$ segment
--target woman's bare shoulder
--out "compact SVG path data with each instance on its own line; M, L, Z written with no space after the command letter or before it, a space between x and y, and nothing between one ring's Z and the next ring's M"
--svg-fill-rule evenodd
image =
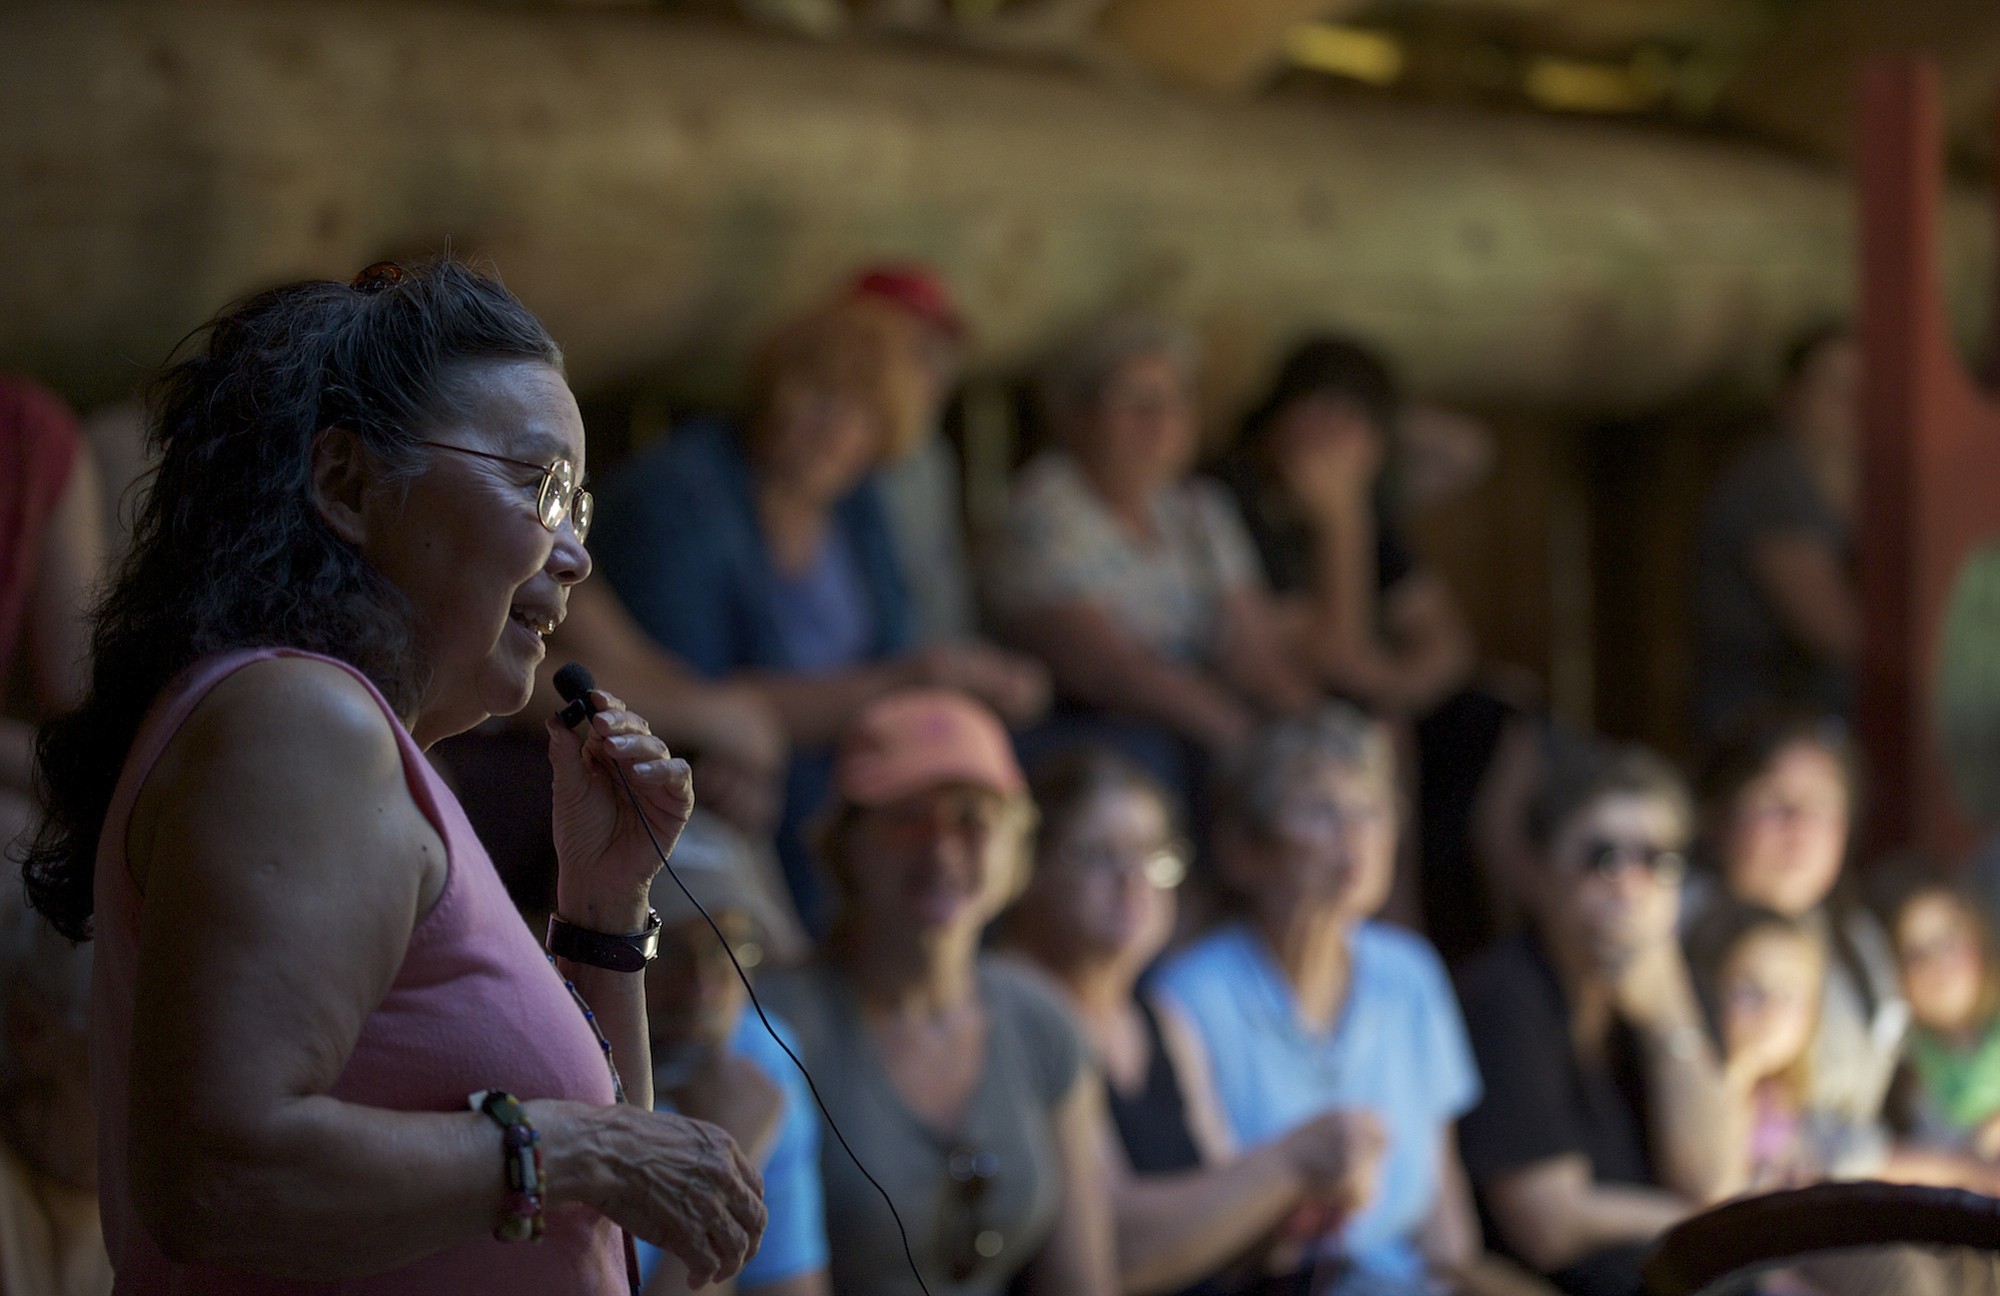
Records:
M187 824L189 807L204 808L196 817L229 816L239 831L251 835L264 822L301 824L372 789L387 791L403 783L401 754L390 719L360 679L334 663L303 657L276 657L253 662L230 674L201 699L161 753L135 801L125 837L134 880L142 886L155 834L169 819Z

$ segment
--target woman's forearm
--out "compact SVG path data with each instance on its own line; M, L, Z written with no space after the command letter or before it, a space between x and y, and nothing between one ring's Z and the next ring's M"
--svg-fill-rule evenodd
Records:
M1373 510L1362 499L1352 508L1316 522L1313 529L1312 649L1322 669L1338 671L1342 664L1377 648L1377 593L1378 571Z
M595 1016L595 1025L612 1047L612 1056L627 1102L643 1111L653 1109L652 1069L643 972L622 973L558 959L556 968L574 985ZM642 930L645 924L642 919L637 926L625 930Z
M361 1106L319 1094L292 1099L270 1113L253 1134L187 1125L173 1148L156 1157L135 1157L134 1200L148 1233L170 1259L284 1278L330 1280L368 1276L488 1235L503 1221L506 1190L501 1129L481 1113L406 1113ZM552 1167L550 1203L582 1201L604 1174L584 1167L592 1137L588 1111L575 1104L530 1102L526 1108L541 1134L545 1166Z
M1108 1178L1101 1152L1110 1138L1100 1083L1094 1074L1081 1074L1056 1110L1052 1132L1062 1164L1063 1197L1053 1232L1025 1273L1027 1290L1037 1296L1113 1296L1119 1290L1117 1254Z
M754 689L778 714L793 745L803 748L823 747L832 744L856 712L882 694L920 681L912 660L897 659L873 663L830 674L814 675L762 671L744 672L734 678Z
M1306 1187L1280 1144L1270 1142L1222 1165L1178 1174L1124 1177L1113 1190L1121 1289L1132 1296L1179 1289L1229 1264L1278 1226L1301 1199Z

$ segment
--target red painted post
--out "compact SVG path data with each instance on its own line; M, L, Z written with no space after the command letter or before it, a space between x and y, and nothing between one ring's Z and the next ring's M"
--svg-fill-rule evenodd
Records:
M1933 706L1943 617L1957 568L1976 546L2000 534L2000 405L1984 395L1968 373L1950 332L1940 279L1939 218L1942 195L1943 125L1938 71L1927 59L1900 56L1873 61L1862 70L1858 126L1861 245L1860 339L1864 357L1864 449L1858 552L1865 627L1859 686L1859 727L1873 782L1871 844L1878 849L1906 845L1951 856L1964 851L1974 836L1947 778Z

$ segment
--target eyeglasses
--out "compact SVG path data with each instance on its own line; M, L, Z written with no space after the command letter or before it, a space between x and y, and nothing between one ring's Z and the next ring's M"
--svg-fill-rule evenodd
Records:
M1618 842L1607 840L1597 840L1584 844L1581 854L1588 868L1596 877L1607 879L1613 878L1629 865L1637 865L1646 869L1655 881L1664 885L1678 882L1685 876L1686 860L1680 852L1644 843Z
M993 1151L960 1145L947 1154L948 1191L937 1220L943 1233L950 1275L954 1283L966 1283L977 1271L982 1260L997 1258L1004 1246L1004 1236L996 1229L980 1227L979 1210L999 1169L999 1158Z
M1157 890L1170 890L1179 886L1186 877L1191 851L1185 843L1175 841L1136 851L1104 843L1073 843L1062 848L1059 858L1080 872L1095 875L1126 875L1136 870Z
M1392 806L1387 797L1330 798L1315 798L1281 804L1271 818L1271 826L1278 834L1319 838L1358 829L1379 827L1390 819Z
M559 456L546 465L434 440L423 440L419 444L539 471L543 474L538 488L537 507L540 523L551 532L559 530L565 516L569 517L578 541L585 541L594 515L592 494L577 483L574 463L566 457Z

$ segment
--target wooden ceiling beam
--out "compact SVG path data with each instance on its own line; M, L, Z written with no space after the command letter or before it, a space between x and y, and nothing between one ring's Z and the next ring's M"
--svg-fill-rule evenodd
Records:
M1182 85L1210 91L1242 94L1256 90L1283 63L1287 36L1302 23L1338 18L1360 9L1363 0L1111 0L1099 20L1099 38L1124 55Z

